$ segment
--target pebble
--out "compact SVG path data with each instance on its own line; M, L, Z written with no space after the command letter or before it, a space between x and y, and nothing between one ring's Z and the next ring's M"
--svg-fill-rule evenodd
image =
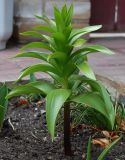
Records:
M44 136L43 141L47 141L47 137L45 137Z
M37 114L34 114L34 118L35 120L39 120L39 119L41 115L41 113L39 116L39 113L35 113Z
M75 156L79 154L76 150L74 153Z
M45 110L41 110L41 114L43 114L47 112Z
M86 156L84 152L82 155L82 159L85 159Z
M33 109L36 111L38 111L38 108Z
M52 158L52 156L48 156L47 159L47 160L51 160Z

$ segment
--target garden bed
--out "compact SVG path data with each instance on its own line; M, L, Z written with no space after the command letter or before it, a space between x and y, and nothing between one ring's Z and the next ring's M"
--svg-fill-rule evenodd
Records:
M89 136L94 134L92 130L85 128L81 130L79 130L71 136L72 148L74 154L71 158L67 157L64 156L63 139L63 133L64 132L58 131L58 135L54 142L52 143L47 131L46 126L44 108L44 102L41 107L37 103L33 103L26 105L28 106L20 106L16 105L17 99L12 100L9 105L8 115L11 119L11 121L15 129L14 131L10 128L7 127L3 129L3 130L0 136L0 160L52 160L68 160L72 159L77 160L85 159L86 153L86 148L88 141ZM124 145L125 147L125 142L124 140L121 142L113 149L112 150L108 156L107 160L124 160L125 158ZM96 160L101 150L100 148L93 146L92 147L92 151L93 159L91 160Z

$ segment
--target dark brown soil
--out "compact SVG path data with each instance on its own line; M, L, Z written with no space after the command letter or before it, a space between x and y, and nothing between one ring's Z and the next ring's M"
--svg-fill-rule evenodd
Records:
M38 107L35 103L31 105L25 106L20 106L16 107L15 102L11 102L9 106L8 115L11 119L11 121L15 129L14 131L9 127L5 127L0 135L0 160L80 160L85 159L86 153L86 146L89 136L92 135L92 131L88 129L81 130L71 136L72 148L74 155L71 157L65 157L64 155L63 140L63 132L58 132L57 137L53 143L52 142L49 136L46 128L45 117L44 108L42 107ZM122 141L112 150L106 160L125 160L125 141ZM92 146L92 153L93 157L92 160L97 160L97 156L98 156L101 150L100 149L95 147L96 146ZM43 111L41 114L41 110Z

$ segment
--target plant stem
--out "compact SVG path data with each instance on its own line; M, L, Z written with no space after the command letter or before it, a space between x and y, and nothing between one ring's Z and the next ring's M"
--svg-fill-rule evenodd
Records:
M64 145L65 155L67 156L71 156L72 152L71 154L71 150L70 135L70 104L66 102L64 106Z

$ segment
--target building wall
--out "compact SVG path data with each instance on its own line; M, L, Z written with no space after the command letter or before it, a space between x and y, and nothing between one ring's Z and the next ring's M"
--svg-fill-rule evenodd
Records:
M88 26L89 22L90 14L90 1L88 0L15 0L14 19L14 34L13 34L15 38L22 42L29 40L33 41L32 40L34 39L27 39L23 37L20 36L19 33L24 31L31 30L32 27L38 24L44 23L34 18L34 15L41 15L45 14L51 18L53 17L53 5L56 4L57 4L57 6L61 8L61 7L65 2L68 6L69 5L72 3L74 4L74 25L77 27L81 27Z

